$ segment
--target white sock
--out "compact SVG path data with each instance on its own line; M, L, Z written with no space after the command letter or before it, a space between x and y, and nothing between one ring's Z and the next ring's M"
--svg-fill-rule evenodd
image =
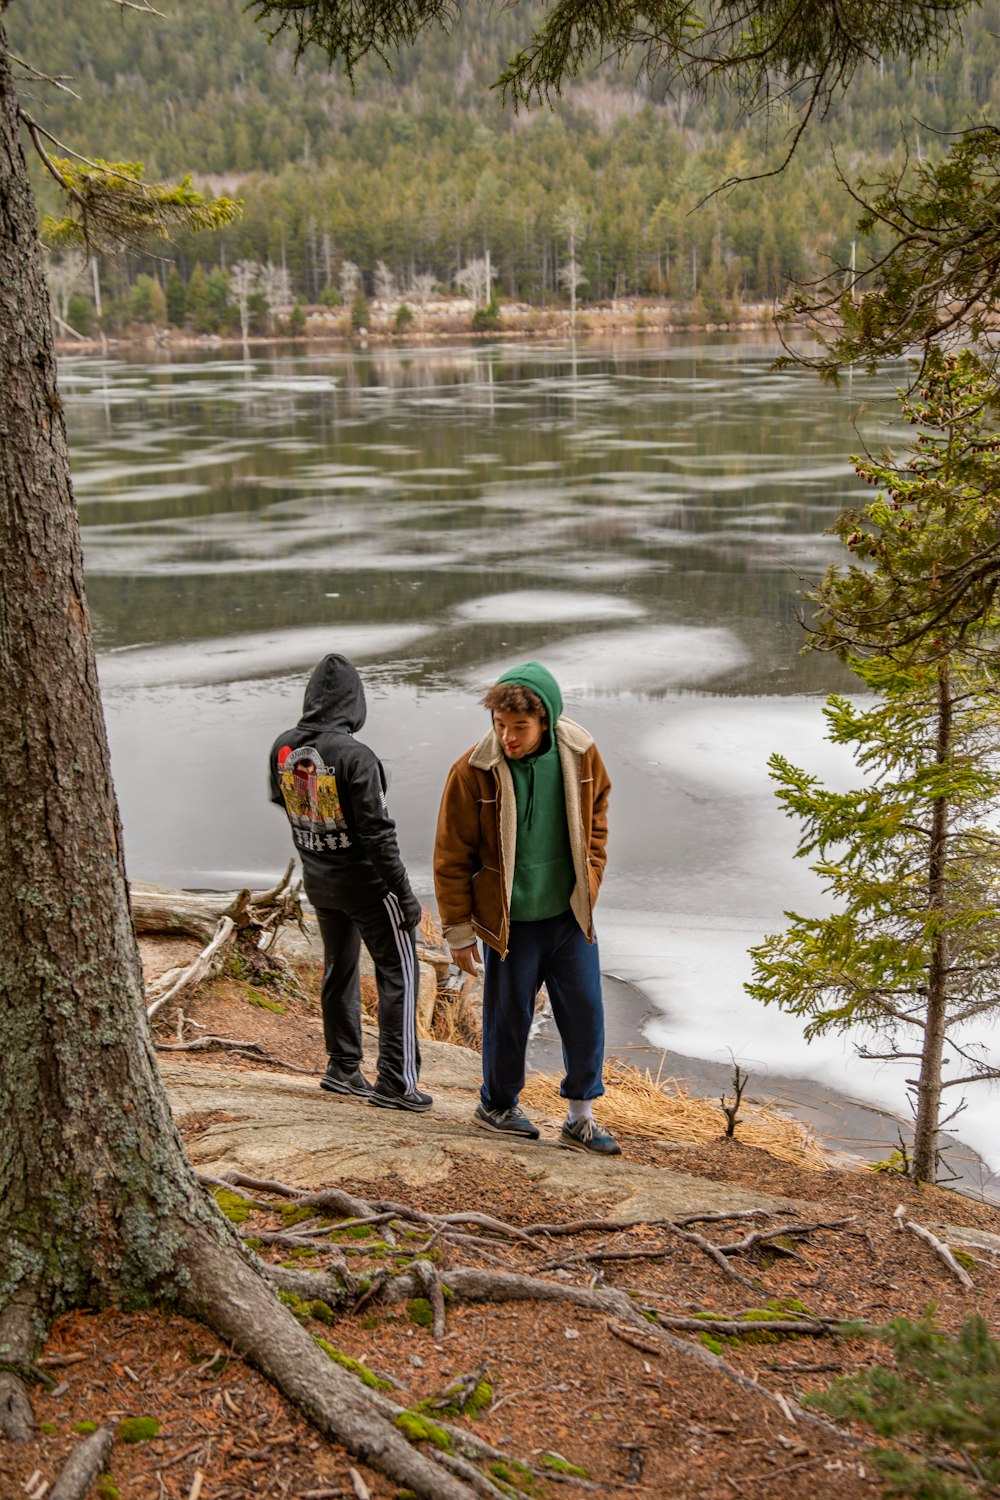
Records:
M567 1100L567 1116L570 1123L575 1123L581 1119L592 1119L592 1100Z

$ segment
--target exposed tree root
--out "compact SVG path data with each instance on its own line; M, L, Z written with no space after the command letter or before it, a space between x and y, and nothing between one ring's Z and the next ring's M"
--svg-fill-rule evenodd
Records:
M834 1325L822 1320L779 1319L749 1324L736 1320L700 1320L644 1315L635 1301L622 1290L578 1287L533 1276L493 1270L454 1267L444 1272L444 1280L453 1298L470 1302L538 1301L566 1303L609 1315L611 1331L620 1337L630 1330L643 1348L649 1342L690 1362L695 1362L780 1408L785 1419L816 1427L849 1443L854 1441L840 1429L751 1380L708 1349L678 1337L671 1328L705 1333L717 1322L721 1331L737 1334L763 1330L817 1334L831 1333ZM304 1298L319 1297L333 1306L346 1307L350 1297L344 1285L329 1274L267 1266L266 1271L274 1285ZM426 1292L424 1276L413 1267L397 1274L374 1278L364 1299L392 1305Z
M414 1448L389 1419L402 1408L391 1408L331 1361L274 1296L264 1278L253 1267L206 1236L192 1237L187 1261L188 1283L184 1308L249 1358L307 1417L325 1437L343 1444L354 1456L430 1500L469 1500L474 1493L468 1474L458 1477ZM498 1497L502 1493L479 1475L476 1491Z
M35 1435L34 1417L27 1387L29 1381L42 1381L46 1378L38 1372L33 1363L39 1349L35 1303L23 1289L0 1313L0 1436L11 1441L27 1442Z
M47 1500L84 1500L98 1476L107 1466L113 1443L114 1431L112 1427L101 1427L77 1446L64 1466L52 1488L48 1493Z
M293 1072L315 1076L315 1069L291 1063L270 1053L257 1042L211 1035L197 1038L189 1042L154 1042L156 1051L163 1052L221 1051L252 1061L263 1061Z

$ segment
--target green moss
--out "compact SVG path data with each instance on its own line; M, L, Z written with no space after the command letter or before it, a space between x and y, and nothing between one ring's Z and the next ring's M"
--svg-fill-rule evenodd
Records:
M473 1417L480 1415L490 1407L494 1398L493 1386L488 1377L484 1375L466 1402L463 1409L465 1413Z
M813 1316L799 1298L792 1297L773 1301L767 1305L773 1310L805 1316Z
M360 1225L350 1225L343 1228L334 1227L329 1235L331 1240L341 1236L352 1239L361 1240L368 1239L372 1231L368 1226Z
M906 1176L909 1171L909 1164L906 1158L898 1149L893 1149L887 1158L869 1164L869 1170L878 1173L891 1173Z
M49 1422L38 1423L38 1430L42 1435L49 1436L55 1436L58 1432L58 1428L57 1424Z
M303 1246L294 1248L288 1252L286 1260L282 1261L282 1264L288 1266L295 1266L303 1261L307 1259L314 1258L317 1252L310 1247ZM308 1269L308 1267L304 1267L299 1264L298 1268L303 1269Z
M75 1425L73 1431L81 1435L90 1435L98 1430L98 1424L88 1419L80 1422Z
M254 1205L237 1193L231 1190L222 1188L213 1189L213 1195L222 1213L234 1224L240 1224L246 1222L253 1210Z
M489 1472L492 1477L518 1487L530 1493L533 1487L534 1475L528 1467L515 1460L508 1460L504 1462L496 1462L489 1466Z
M442 1258L442 1251L435 1247L428 1251L415 1254L409 1250L398 1250L391 1251L392 1257L398 1270L402 1270L414 1264L417 1260L432 1262L439 1262Z
M287 1007L279 1002L271 1000L253 988L248 987L246 994L250 1004L274 1013L287 1014Z
M335 1320L335 1314L329 1304L320 1299L301 1299L294 1294L287 1291L280 1291L278 1295L281 1302L301 1321L312 1319L332 1326Z
M381 1314L376 1313L365 1316L361 1319L359 1325L364 1331L370 1331L382 1326L384 1320Z
M244 1247L255 1252L260 1252L263 1247L263 1241L256 1238L244 1238L243 1243Z
M420 1297L408 1300L407 1311L411 1321L419 1327L429 1329L433 1327L434 1316L430 1300L424 1297Z
M286 1227L289 1227L315 1217L315 1212L313 1208L292 1203L276 1205Z
M347 1355L319 1336L314 1335L314 1340L330 1359L359 1378L364 1385L374 1390L392 1390L392 1383L378 1376L359 1361Z
M954 1258L962 1267L968 1271L972 1271L976 1265L976 1261L974 1257L966 1251L953 1246L949 1247Z
M699 1342L707 1349L714 1354L721 1356L723 1352L723 1345L720 1339L715 1336L708 1333L703 1333L699 1335Z
M159 1434L161 1425L158 1419L151 1417L133 1417L123 1419L117 1428L117 1437L123 1442L135 1444L152 1439Z
M492 1404L494 1392L491 1381L484 1375L475 1388L465 1399L461 1399L466 1384L461 1376L457 1377L441 1396L418 1404L413 1410L426 1414L431 1413L452 1417L462 1415L475 1418L482 1414Z
M105 1474L98 1477L95 1494L98 1500L121 1500L121 1492L110 1475Z
M426 1415L413 1410L408 1410L399 1414L394 1421L394 1425L412 1442L426 1441L444 1451L451 1451L452 1446L450 1437L440 1426L429 1419Z
M586 1479L590 1477L588 1471L572 1464L554 1454L543 1452L540 1456L540 1463L542 1467L562 1474Z

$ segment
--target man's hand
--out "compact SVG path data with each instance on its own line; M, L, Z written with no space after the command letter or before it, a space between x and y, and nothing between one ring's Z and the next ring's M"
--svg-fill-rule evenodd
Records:
M459 948L450 948L452 961L458 968L471 975L477 977L483 970L477 943Z

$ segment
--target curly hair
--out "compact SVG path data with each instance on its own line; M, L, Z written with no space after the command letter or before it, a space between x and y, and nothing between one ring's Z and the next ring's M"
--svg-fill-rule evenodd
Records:
M533 690L522 684L505 682L495 685L480 700L483 706L492 712L531 714L539 717L547 721L547 712L544 702Z

